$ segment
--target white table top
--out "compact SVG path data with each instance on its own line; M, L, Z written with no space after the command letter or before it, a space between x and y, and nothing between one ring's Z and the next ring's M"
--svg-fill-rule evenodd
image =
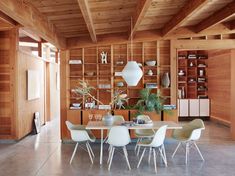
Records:
M172 121L153 121L153 124L151 125L137 125L131 126L127 125L126 127L129 129L158 129L162 126L164 125L168 125L167 129L180 129L183 127L177 123L176 123ZM86 129L95 130L105 130L109 129L113 126L121 125L121 123L117 123L109 126L105 125L102 121L89 121L86 127Z

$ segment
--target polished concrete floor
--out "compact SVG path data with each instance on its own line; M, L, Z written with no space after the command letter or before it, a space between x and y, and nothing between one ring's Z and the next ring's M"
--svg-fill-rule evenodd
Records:
M134 144L128 146L129 159L131 163L132 171L128 170L124 157L118 153L115 154L110 172L108 172L106 163L107 157L107 146L105 147L104 154L104 163L101 167L99 164L99 144L91 144L96 156L93 166L90 162L88 154L79 149L72 164L70 166L69 161L75 144L61 144L59 137L59 124L57 119L43 127L42 132L38 135L32 135L28 136L19 142L14 144L0 144L0 176L72 176L112 175L114 176L129 175L140 175L138 176L156 175L154 171L153 162L149 165L147 163L147 155L145 156L139 169L136 169L138 159L133 152ZM170 158L172 153L177 144L173 141L168 139L166 141L166 149L168 161L168 167L165 167L159 157L157 162L158 168L158 175L163 176L235 176L235 141L232 141L229 134L229 128L210 122L206 122L206 128L201 139L198 143L198 145L205 158L205 162L201 161L197 153L193 149L190 153L190 159L187 167L184 163L184 151L180 150L176 155L174 159Z

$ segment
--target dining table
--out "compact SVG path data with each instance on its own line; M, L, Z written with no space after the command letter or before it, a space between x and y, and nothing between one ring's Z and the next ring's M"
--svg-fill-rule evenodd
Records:
M167 130L181 129L182 127L181 125L175 122L171 121L152 121L152 124L134 124L131 122L125 122L124 124L120 122L121 123L117 122L111 125L107 125L102 121L89 121L85 128L88 130L99 130L101 131L100 146L100 165L102 165L103 161L103 152L104 134L104 130L108 130L112 128L114 126L122 125L126 126L129 130L146 129L151 129L155 131L164 125L167 125Z

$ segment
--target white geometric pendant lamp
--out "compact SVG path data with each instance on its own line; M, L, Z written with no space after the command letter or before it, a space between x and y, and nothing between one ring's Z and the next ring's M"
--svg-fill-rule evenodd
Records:
M126 65L122 71L122 76L123 78L126 82L128 86L137 86L138 83L143 75L143 72L139 66L136 61L128 61Z

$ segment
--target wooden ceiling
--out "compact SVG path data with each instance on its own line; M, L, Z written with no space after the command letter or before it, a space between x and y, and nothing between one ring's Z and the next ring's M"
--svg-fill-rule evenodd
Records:
M179 29L183 28L187 29L192 29L195 34L221 24L234 31L235 27L235 0L8 0L14 2L21 2L33 7L55 28L57 33L62 37L68 38L85 37L89 38L96 43L99 36L108 35L118 35L122 34L130 38L131 34L135 35L144 31L158 31L162 37L174 33ZM133 31L130 30L130 20L132 16L133 22Z

